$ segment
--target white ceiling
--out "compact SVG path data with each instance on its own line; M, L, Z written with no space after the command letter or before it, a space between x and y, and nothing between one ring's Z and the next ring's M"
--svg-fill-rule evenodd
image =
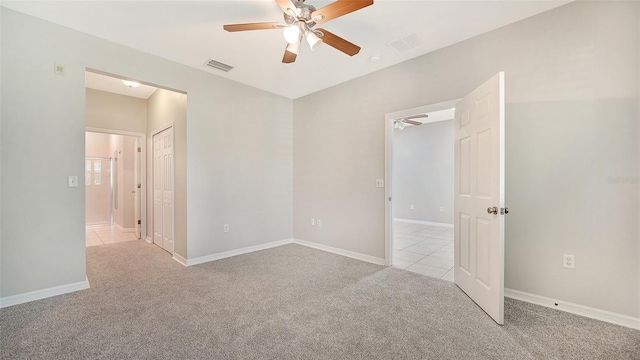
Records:
M121 79L90 72L85 72L85 85L87 88L109 92L127 96L135 97L143 99L147 99L158 89L155 87L142 84L136 88L132 88L124 85Z
M223 30L223 24L282 21L282 12L274 0L226 1L219 0L195 1L1 1L3 6L134 48L283 96L294 99L447 46L562 5L570 1L548 1L544 0L516 1L512 0L482 1L378 0L371 6L325 23L322 27L362 47L360 54L350 57L326 45L312 53L305 43L296 62L292 64L281 63L286 44L280 30L266 30L230 33ZM425 44L401 54L396 53L387 44L409 34L416 34ZM235 67L229 74L203 66L209 57ZM318 9L332 2L307 0ZM369 59L376 54L382 60L373 64Z

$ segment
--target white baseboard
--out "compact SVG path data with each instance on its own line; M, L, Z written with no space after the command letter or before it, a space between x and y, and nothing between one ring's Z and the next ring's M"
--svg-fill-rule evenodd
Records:
M147 243L152 244L153 244L152 238L149 236L147 236L145 240Z
M128 233L133 233L135 232L135 228L124 228L118 224L116 223L114 223L115 227L118 228L121 232Z
M505 297L555 309L582 316L610 323L635 329L640 329L640 318L636 318L629 316L589 307L569 302L554 299L542 296L511 289L505 288L504 293Z
M176 253L173 254L173 259L182 265L186 267L187 265L187 259Z
M394 218L394 221L402 222L406 223L410 223L426 225L437 226L451 228L455 227L454 226L453 224L443 223L424 221L420 220L406 219L398 218Z
M90 288L88 278L84 281L58 286L11 296L0 298L0 308L2 308L38 300L64 294L86 289Z
M201 257L190 259L185 259L185 266L191 266L208 262L253 252L267 249L284 245L292 243L294 239L284 239L286 240L281 240L253 246L243 248L229 251L221 253L209 255ZM176 259L176 255L174 255L174 259L180 263L180 259Z
M110 222L108 221L104 221L100 222L86 222L85 225L86 227L95 226L110 226Z
M328 252L340 255L359 260L379 265L385 265L385 259L375 257L368 255L337 248L315 243L302 240L298 239L293 239L293 243Z

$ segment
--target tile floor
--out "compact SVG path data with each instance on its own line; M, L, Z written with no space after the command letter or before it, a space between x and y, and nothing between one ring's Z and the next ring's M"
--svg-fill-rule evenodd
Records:
M448 281L454 281L453 264L454 266L454 229L447 227L418 224L394 221L394 253L393 262L395 267Z
M86 226L86 246L95 246L113 243L121 242L138 240L135 233L127 233L123 232L114 226L104 225L95 225L91 226Z

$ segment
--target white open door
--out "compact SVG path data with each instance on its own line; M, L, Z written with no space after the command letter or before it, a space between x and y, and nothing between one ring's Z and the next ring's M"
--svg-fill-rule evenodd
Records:
M454 264L455 283L489 315L499 324L503 324L504 296L504 215L509 210L505 210L504 197L504 73L500 72L460 101L456 107L454 132L455 144L454 155L455 161L454 218L455 228L454 247L455 251Z
M141 158L141 149L140 138L136 138L135 142L134 157L134 187L135 185L134 193L135 191L134 208L135 217L134 221L136 238L141 239L141 174L140 170Z

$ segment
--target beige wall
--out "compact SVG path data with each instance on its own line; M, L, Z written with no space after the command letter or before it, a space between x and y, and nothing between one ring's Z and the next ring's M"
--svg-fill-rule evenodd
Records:
M169 90L159 89L147 100L147 112L148 116L147 129L147 175L147 236L153 239L153 196L152 175L153 153L152 138L153 134L173 124L175 137L174 146L174 154L175 158L174 167L175 185L174 224L175 228L174 251L183 257L187 259L187 181L186 177L187 151L187 95Z
M107 134L90 132L86 132L85 139L85 156L105 157L109 158L113 156L113 154L111 151L111 135Z
M506 220L505 284L508 288L640 318L640 236L638 226L638 154L638 95L640 2L579 2L572 3L477 37L310 95L294 101L294 237L376 257L384 258L384 189L375 188L374 179L384 177L384 114L460 98L501 70L506 73L506 201L511 211ZM576 270L562 269L562 254L575 254ZM310 218L322 218L322 228L311 228ZM620 183L610 180L617 177L628 180Z
M86 105L86 126L96 128L145 133L147 129L147 101L143 99L116 94L87 88L85 89Z

